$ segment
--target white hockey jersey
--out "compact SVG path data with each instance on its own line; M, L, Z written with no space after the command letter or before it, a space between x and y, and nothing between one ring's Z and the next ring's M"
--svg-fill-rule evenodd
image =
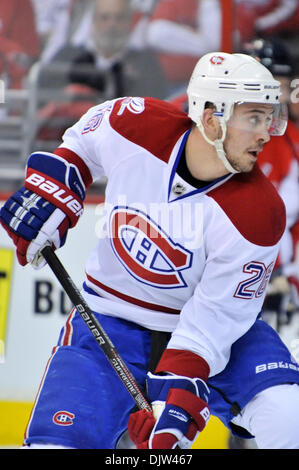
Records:
M210 376L220 372L228 362L231 345L251 327L262 308L266 287L278 253L278 245L285 228L285 208L274 187L257 167L249 174L227 175L200 189L191 186L175 172L192 123L187 115L165 102L150 98L129 97L106 102L89 110L76 124L64 133L62 146L54 153L71 161L75 158L84 173L89 172L93 181L104 175L108 178L105 196L105 222L96 247L92 251L86 265L86 284L94 293L84 290L84 296L94 311L126 319L150 329L173 332L168 347L193 351L203 357L210 366Z

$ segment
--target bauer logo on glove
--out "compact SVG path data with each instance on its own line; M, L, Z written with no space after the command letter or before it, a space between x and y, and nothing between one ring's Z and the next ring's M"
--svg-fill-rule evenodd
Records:
M81 216L83 212L83 206L75 195L63 185L58 185L49 179L45 178L39 174L29 172L29 176L26 178L25 183L26 187L34 188L37 193L37 187L39 193L42 194L46 193L47 197L52 196L54 200L61 204L65 209L66 212L72 211L77 217Z
M83 211L83 203L85 196L86 186L76 165L71 164L62 157L58 155L40 152L32 154L28 160L26 177L24 186L10 197L0 211L0 221L2 225L12 239L17 248L16 252L19 263L23 266L30 262L36 268L40 268L46 264L40 252L45 245L50 244L56 249L64 245L67 235L68 229L75 226Z

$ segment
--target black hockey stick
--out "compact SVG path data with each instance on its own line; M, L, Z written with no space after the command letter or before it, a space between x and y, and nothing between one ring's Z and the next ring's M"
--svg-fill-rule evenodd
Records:
M135 379L125 364L109 337L100 324L82 296L55 253L49 245L41 249L41 253L62 286L83 320L89 329L106 356L115 371L127 389L139 409L145 409L148 411L152 411L151 407L141 392Z

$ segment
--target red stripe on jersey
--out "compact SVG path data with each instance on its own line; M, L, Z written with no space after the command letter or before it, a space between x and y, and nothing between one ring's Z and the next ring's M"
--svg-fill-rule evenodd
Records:
M279 241L285 229L286 219L285 205L273 185L256 164L254 169L249 173L242 173L235 175L225 183L210 191L207 196L212 197L223 210L240 233L251 243L261 246L273 246Z
M190 351L186 350L170 349L166 349L162 355L160 360L154 373L167 372L171 372L175 374L184 376L192 378L201 378L206 382L209 376L210 368L207 362L200 356Z
M117 101L110 116L110 123L113 129L128 140L142 147L167 164L174 146L180 137L192 126L192 122L186 114L171 104L154 98L144 98L144 111L135 113L130 110L130 106L123 106L124 99Z
M69 228L70 225L69 222L68 218L66 217L58 227L58 230L60 239L62 239L62 238L65 234Z
M140 306L140 307L157 311L165 313L176 314L180 314L180 310L175 309L168 307L162 306L148 302L140 300L136 298L127 295L113 289L103 284L86 273L87 278L89 281L108 293L117 297L129 303Z
M85 162L77 154L70 150L66 148L64 148L58 147L53 153L63 158L69 163L75 165L78 169L80 173L86 187L87 189L92 183L92 177L89 169Z
M64 329L64 332L61 339L61 345L66 346L71 344L72 336L73 331L72 320L76 312L76 310L77 309L73 308L67 319Z

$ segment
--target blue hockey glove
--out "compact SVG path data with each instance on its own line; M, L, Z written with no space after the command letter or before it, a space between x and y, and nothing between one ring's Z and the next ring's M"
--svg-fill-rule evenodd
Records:
M76 225L83 210L83 201L85 197L85 185L79 171L75 165L70 164L62 158L53 154L39 153L34 153L28 160L25 185L10 197L1 209L0 214L0 221L2 225L12 239L17 249L17 256L19 263L23 266L31 262L35 268L40 268L46 263L40 254L40 250L49 242L55 250L65 243L68 229Z

